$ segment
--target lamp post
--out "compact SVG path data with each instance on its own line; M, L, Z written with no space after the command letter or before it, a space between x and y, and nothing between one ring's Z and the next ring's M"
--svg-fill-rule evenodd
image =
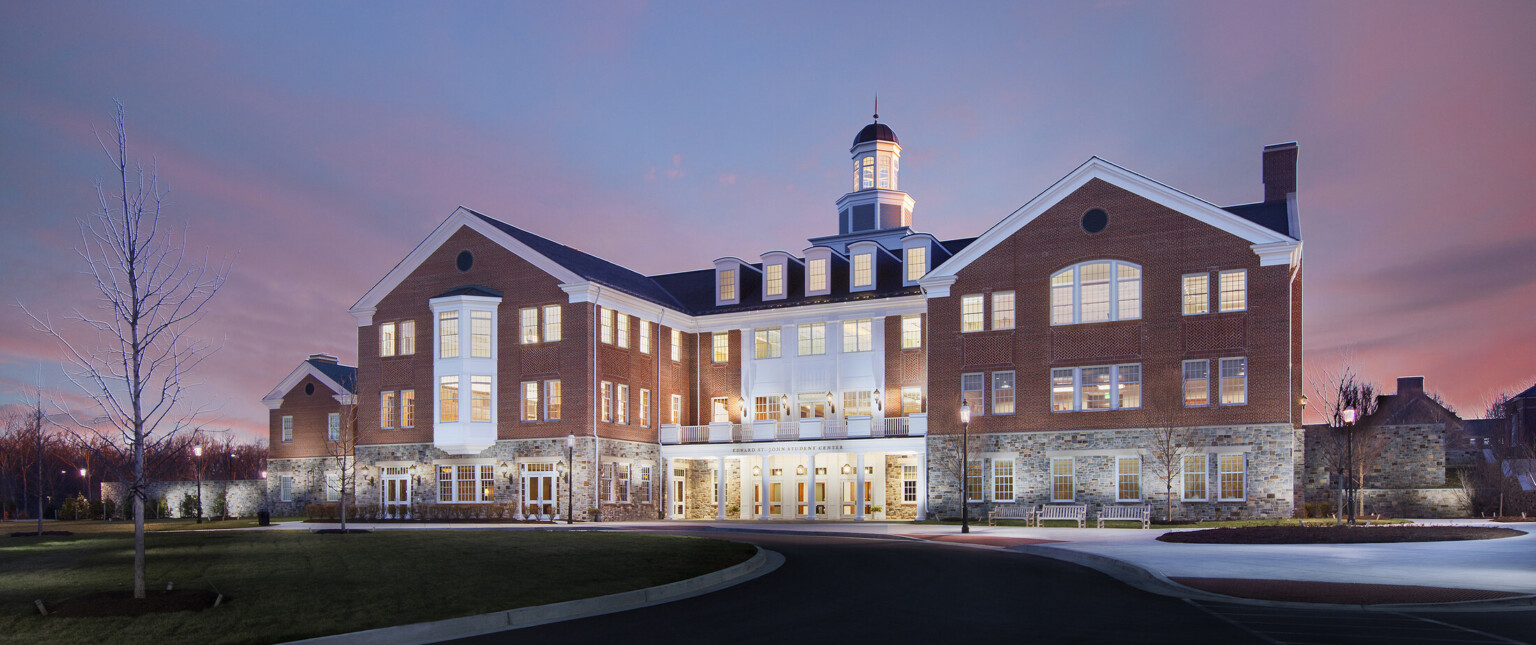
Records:
M962 520L961 533L969 533L967 497L968 497L968 425L971 418L971 410L967 402L963 400L960 410L960 419L962 423L962 457L959 471L961 483L960 492L962 511Z
M573 453L575 441L574 433L568 434L566 443L567 451L567 467L566 471L568 506L567 521L568 525L573 524L574 520L573 514L574 498L574 470Z
M1355 474L1354 445L1356 440L1354 426L1356 420L1357 412L1355 408L1349 407L1342 411L1342 418L1347 429L1346 446L1346 491L1345 502L1347 506L1347 517L1352 526L1355 522Z
M197 462L196 466L197 476L197 509L196 511L197 523L202 523L202 501L201 492L202 470L202 461L203 447L200 445L195 445L193 449L194 456Z

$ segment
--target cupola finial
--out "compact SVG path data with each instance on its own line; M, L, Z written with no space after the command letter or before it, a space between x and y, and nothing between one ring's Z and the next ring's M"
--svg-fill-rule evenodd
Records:
M878 122L879 115L878 114L878 95L876 92L875 99L875 110L873 116L875 122Z

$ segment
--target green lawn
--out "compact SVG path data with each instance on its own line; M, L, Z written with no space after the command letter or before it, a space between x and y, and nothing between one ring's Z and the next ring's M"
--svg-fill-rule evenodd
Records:
M207 588L210 584L226 595L226 604L214 609L126 618L66 618L37 616L32 600L54 603L88 593L130 588L131 580L131 527L128 531L102 530L65 537L0 538L0 642L11 643L265 643L489 612L620 592L681 580L745 561L753 552L751 545L707 539L603 532L397 530L355 535L323 535L300 531L207 531L152 534L148 539L148 589L162 591L170 580L179 588ZM46 530L77 530L66 523L48 523ZM4 536L15 530L16 523L4 523Z
M1295 526L1304 521L1306 526L1332 526L1336 522L1331 518L1310 518L1305 520L1295 519L1271 519L1192 522L1164 524L1154 519L1151 529L1246 527L1263 526ZM1105 528L1129 528L1140 529L1142 525L1137 521L1111 521L1105 523ZM1045 520L1043 526L1049 528L1077 527L1077 522L1069 520ZM997 526L1009 526L1024 527L1031 525L1024 520L1013 520L1003 519L997 521ZM1372 520L1372 524L1407 524L1410 520L1394 519ZM916 524L932 524L959 525L958 521L927 520ZM1085 527L1097 527L1097 520L1091 518L1085 523ZM987 526L986 519L978 521L973 519L971 523L975 526ZM1359 523L1365 523L1362 518Z
M154 519L146 521L146 531L163 531L206 530L256 527L258 523L256 517L215 521L207 519L202 523L197 523L195 519ZM133 529L132 521L116 520L109 522L98 520L54 521L48 520L43 523L43 531L69 531L76 534L126 534L131 536ZM35 532L37 525L36 520L24 521L0 522L0 536L8 536L14 532ZM272 518L272 522L302 521L301 516L287 518Z

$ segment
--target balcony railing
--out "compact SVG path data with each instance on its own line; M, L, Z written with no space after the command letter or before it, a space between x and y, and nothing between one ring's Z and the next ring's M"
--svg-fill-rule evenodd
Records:
M926 435L926 414L914 414L909 416L887 418L855 417L846 419L824 418L757 421L745 424L718 423L698 426L684 426L665 424L660 427L660 443L667 445L715 443L734 443L809 440L922 436Z

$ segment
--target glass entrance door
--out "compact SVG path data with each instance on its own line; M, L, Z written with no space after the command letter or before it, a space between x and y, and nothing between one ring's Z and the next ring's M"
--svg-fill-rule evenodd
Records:
M400 519L410 519L410 481L407 467L384 467L382 475L383 510L385 518Z
M554 464L548 463L523 464L522 487L522 512L525 518L530 519L549 520L559 513L556 507L556 482Z
M673 519L684 519L685 513L686 469L676 469L673 471L671 503Z

